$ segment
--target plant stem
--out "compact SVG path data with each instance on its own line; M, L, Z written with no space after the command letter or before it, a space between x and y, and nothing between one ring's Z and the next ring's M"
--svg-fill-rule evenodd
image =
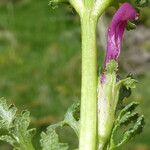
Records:
M95 0L84 0L84 6L87 8L92 8L93 4L94 4Z
M82 42L82 78L81 97L81 111L80 134L79 149L82 150L95 150L96 148L96 143L97 133L96 135L97 129L97 59L96 40L96 26L97 20L92 15L88 8L84 13L81 18Z

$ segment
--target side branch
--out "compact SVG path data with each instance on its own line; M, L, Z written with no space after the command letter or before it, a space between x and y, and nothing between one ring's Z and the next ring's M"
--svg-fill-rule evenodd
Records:
M93 15L96 16L97 20L99 17L100 16L101 16L104 11L110 6L111 6L111 5L114 0L96 0L93 8Z
M80 16L83 14L84 4L83 6L83 1L81 0L69 0L70 3Z

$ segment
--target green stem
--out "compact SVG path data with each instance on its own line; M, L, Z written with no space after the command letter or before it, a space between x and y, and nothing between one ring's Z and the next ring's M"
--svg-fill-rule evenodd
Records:
M84 6L87 8L92 8L93 5L95 1L93 0L84 0Z
M81 98L81 115L80 130L80 134L79 149L82 150L95 150L96 148L96 142L97 134L96 136L97 128L97 59L96 40L96 26L97 20L92 16L90 11L88 10L83 13L81 20L82 40L82 79Z

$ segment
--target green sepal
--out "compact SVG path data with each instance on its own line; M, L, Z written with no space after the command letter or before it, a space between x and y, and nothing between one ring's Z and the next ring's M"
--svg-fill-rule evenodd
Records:
M111 60L110 62L106 64L106 72L111 74L117 71L118 69L118 64L115 60Z

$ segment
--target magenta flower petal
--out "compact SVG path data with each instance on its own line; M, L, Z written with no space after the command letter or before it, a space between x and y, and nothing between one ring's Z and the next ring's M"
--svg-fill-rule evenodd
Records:
M121 6L118 10L113 17L112 21L108 29L107 38L107 50L105 60L105 65L111 60L113 59L117 61L120 54L121 44L123 36L124 31L128 21L132 21L138 19L138 14L134 8L133 8L131 4L127 3L125 3L121 5Z

